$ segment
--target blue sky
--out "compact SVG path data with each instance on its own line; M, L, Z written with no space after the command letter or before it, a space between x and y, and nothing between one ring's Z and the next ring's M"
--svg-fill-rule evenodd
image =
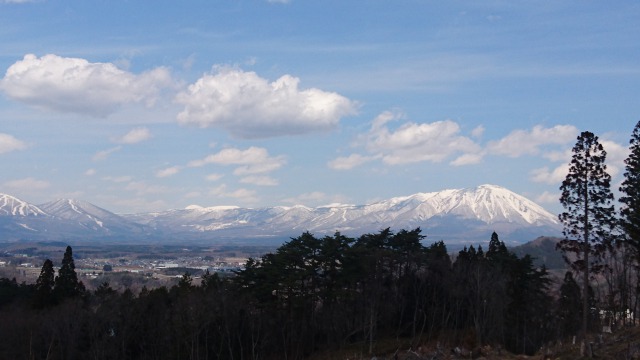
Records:
M0 162L0 191L37 204L60 198L78 198L119 213L157 211L197 204L203 206L232 205L251 207L299 204L317 206L332 203L362 204L395 196L491 183L500 185L533 199L554 213L560 210L557 199L577 134L585 129L597 133L606 148L615 188L620 182L630 134L640 115L640 5L632 0L607 3L592 1L366 1L266 1L106 1L0 0Z

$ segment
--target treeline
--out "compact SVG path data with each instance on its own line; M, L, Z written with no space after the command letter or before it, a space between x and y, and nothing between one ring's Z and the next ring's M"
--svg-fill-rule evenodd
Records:
M444 346L491 344L518 353L534 353L545 341L575 334L579 314L580 290L576 283L556 301L549 294L549 277L546 270L535 268L529 255L519 258L509 251L494 232L487 249L466 247L452 261L443 241L424 247L421 229L393 233L388 229L354 238L338 233L320 238L306 232L259 259L250 259L245 268L234 276L224 278L206 273L199 285L186 273L176 286L145 289L135 296L131 291L115 292L106 282L94 291L86 291L75 275L71 248L67 248L59 275L52 279L50 261L45 262L39 280L34 285L20 284L3 278L0 283L0 358L27 359L302 359L316 352L355 346L364 354L375 354L378 340L398 339L414 348L431 341L438 341Z

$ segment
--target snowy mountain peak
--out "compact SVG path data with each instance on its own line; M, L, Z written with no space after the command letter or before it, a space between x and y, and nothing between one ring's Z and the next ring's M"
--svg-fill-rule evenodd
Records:
M495 185L485 184L474 188L456 189L450 189L432 193L421 193L402 198L395 198L390 201L407 206L411 201L422 209L423 217L428 218L438 215L453 215L468 219L476 219L489 224L501 222L529 224L534 225L557 225L558 221L556 217L534 202L503 187Z
M4 215L13 216L46 216L47 214L42 210L36 206L32 205L17 198L6 194L0 194L0 216Z
M61 219L70 220L88 227L96 229L105 227L105 222L124 222L124 219L117 215L90 203L85 201L73 199L60 199L40 205L41 209L50 215Z
M557 217L528 199L500 186L486 184L473 188L444 190L398 197L363 205L331 204L313 208L299 205L258 208L243 208L235 206L219 206L205 207L193 205L181 210L171 210L142 214L117 215L87 202L70 199L60 199L36 207L8 195L0 194L0 215L6 215L0 223L1 236L17 239L41 237L51 239L56 237L65 239L71 236L82 238L141 239L195 239L206 241L217 238L234 239L287 238L308 230L317 234L329 234L337 231L354 236L387 228L396 230L420 227L430 239L450 241L480 241L489 239L492 230L516 241L526 241L542 235L554 236L562 232Z

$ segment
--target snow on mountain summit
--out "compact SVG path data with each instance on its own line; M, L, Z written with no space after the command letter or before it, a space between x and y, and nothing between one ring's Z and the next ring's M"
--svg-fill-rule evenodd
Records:
M23 201L15 197L5 194L0 194L0 216L4 215L15 216L46 216L47 214L42 210L36 206Z
M115 224L119 224L127 222L122 217L97 206L85 201L73 199L59 199L57 200L40 205L40 208L50 215L62 219L69 220L82 225L94 229L99 229L103 228L108 224L112 226Z
M481 185L475 188L452 190L447 190L435 193L432 201L440 205L439 212L457 215L467 218L475 218L489 224L499 222L506 222L525 223L535 225L553 225L558 224L557 217L532 201L505 188L494 185Z
M32 238L34 232L38 232L47 238L90 237L108 237L120 239L171 239L175 238L208 240L213 238L238 239L274 237L287 238L308 230L317 234L329 234L339 231L353 236L386 228L396 230L420 227L429 238L451 241L480 241L489 237L492 230L514 239L527 240L543 235L555 236L561 233L561 226L556 217L532 201L505 188L494 185L481 185L475 188L453 189L402 196L362 205L344 204L331 204L315 207L297 206L279 206L260 208L243 208L235 206L206 206L190 205L185 208L149 213L118 215L84 201L68 199L61 199L38 206L31 205L8 195L0 194L0 215L6 224L0 227L5 229L5 237L14 232L16 239L24 236L26 229L30 231L27 235Z

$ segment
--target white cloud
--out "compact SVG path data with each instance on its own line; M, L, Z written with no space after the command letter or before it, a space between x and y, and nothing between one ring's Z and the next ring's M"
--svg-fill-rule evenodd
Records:
M252 175L241 178L239 182L243 183L256 185L263 186L275 186L279 184L277 180L272 178L268 176L260 175Z
M483 152L479 153L469 153L460 155L459 157L449 163L452 165L455 166L461 166L477 164L481 162L483 158L484 154Z
M317 206L325 205L329 203L334 204L343 204L347 202L347 200L344 196L338 195L329 195L323 192L317 191L312 191L314 192L304 193L292 198L287 198L282 201L285 203L296 205Z
M476 138L480 138L484 134L485 130L484 126L480 125L478 126L472 130L471 135L472 137Z
M330 130L338 124L341 118L356 113L356 106L354 102L336 93L328 92L313 88L302 90L298 88L299 79L286 74L272 83L254 73L230 68L218 68L215 74L206 74L189 87L187 91L182 92L176 96L176 102L184 106L184 110L178 115L178 123L203 127L221 127L237 138L264 138L285 135L291 135Z
M548 167L538 168L531 171L531 180L535 182L544 183L561 186L560 185L565 179L568 173L569 169L568 160L567 163L559 166L551 170Z
M115 147L97 152L92 158L93 161L101 161L106 159L112 154L122 149L122 146L117 146Z
M337 158L327 163L330 168L338 170L346 170L373 160L380 159L386 164L395 165L427 161L437 163L456 157L450 164L458 166L478 163L482 159L483 153L482 147L470 138L460 134L461 130L459 125L451 120L447 120L428 123L421 123L405 122L397 128L391 128L388 124L393 121L397 121L404 118L404 114L387 111L377 116L372 122L370 130L366 134L360 135L354 145L366 148L370 155L366 156L357 154ZM479 132L476 127L475 134Z
M233 148L227 148L222 150L215 154L210 155L201 160L196 160L189 162L188 166L193 167L199 167L207 164L230 165L241 165L234 170L234 174L239 176L246 175L267 173L279 169L287 162L283 156L270 157L266 149L257 147L251 147L245 150Z
M521 130L515 130L505 137L497 141L492 141L487 144L487 152L494 154L508 156L514 158L524 155L536 155L540 153L540 148L545 145L563 145L573 142L579 132L575 126L569 125L559 125L549 128L545 128L539 125L535 125L531 131Z
M383 162L393 165L426 161L439 162L458 154L479 153L481 149L479 145L469 138L461 135L459 125L451 120L420 124L409 122L402 125L397 129L393 130L375 123L367 138L366 147L369 152L381 154Z
M119 183L128 182L132 180L132 177L130 176L121 176L117 177L107 176L108 177L104 177L103 180L110 181L115 183Z
M242 188L233 191L229 190L225 183L215 188L211 189L210 194L218 197L225 198L233 198L245 203L251 203L257 201L256 193L255 191Z
M105 116L113 112L120 106L130 103L143 103L149 106L153 104L163 89L172 86L172 80L168 70L160 67L138 75L120 69L111 63L91 63L84 59L61 57L50 53L39 58L32 54L26 54L22 60L16 62L8 68L4 77L0 82L0 88L8 97L43 109L96 116Z
M206 176L205 179L208 181L216 181L222 178L223 176L222 174L218 174L214 173Z
M348 170L366 163L372 161L377 158L373 156L365 156L358 154L352 154L346 157L339 157L335 159L328 162L328 167L335 170Z
M148 128L144 127L139 127L133 129L124 135L119 138L115 139L115 142L125 144L133 144L141 142L149 139L152 137L151 133Z
M560 194L558 193L553 193L546 191L545 190L542 194L538 195L535 199L536 202L542 204L554 204L558 203L560 198Z
M91 168L91 169L86 170L84 174L84 175L89 176L93 176L97 173L96 169Z
M2 154L18 150L23 150L28 146L22 141L17 139L11 135L2 133L0 133L0 154Z
M46 181L36 179L31 177L27 177L27 178L15 180L8 181L4 183L4 187L9 188L15 190L23 191L38 190L49 188L50 184Z
M142 181L131 181L125 186L124 190L135 192L139 196L150 194L155 194L166 193L169 189L163 186L151 185L147 183Z
M607 172L613 177L615 177L623 173L624 173L625 166L624 162L629 155L630 149L627 147L619 144L613 141L607 140L599 140L604 149L607 153L606 162L607 168Z
M180 167L176 166L171 167L167 168L157 171L156 173L156 177L162 178L164 177L168 177L176 174L180 171Z

